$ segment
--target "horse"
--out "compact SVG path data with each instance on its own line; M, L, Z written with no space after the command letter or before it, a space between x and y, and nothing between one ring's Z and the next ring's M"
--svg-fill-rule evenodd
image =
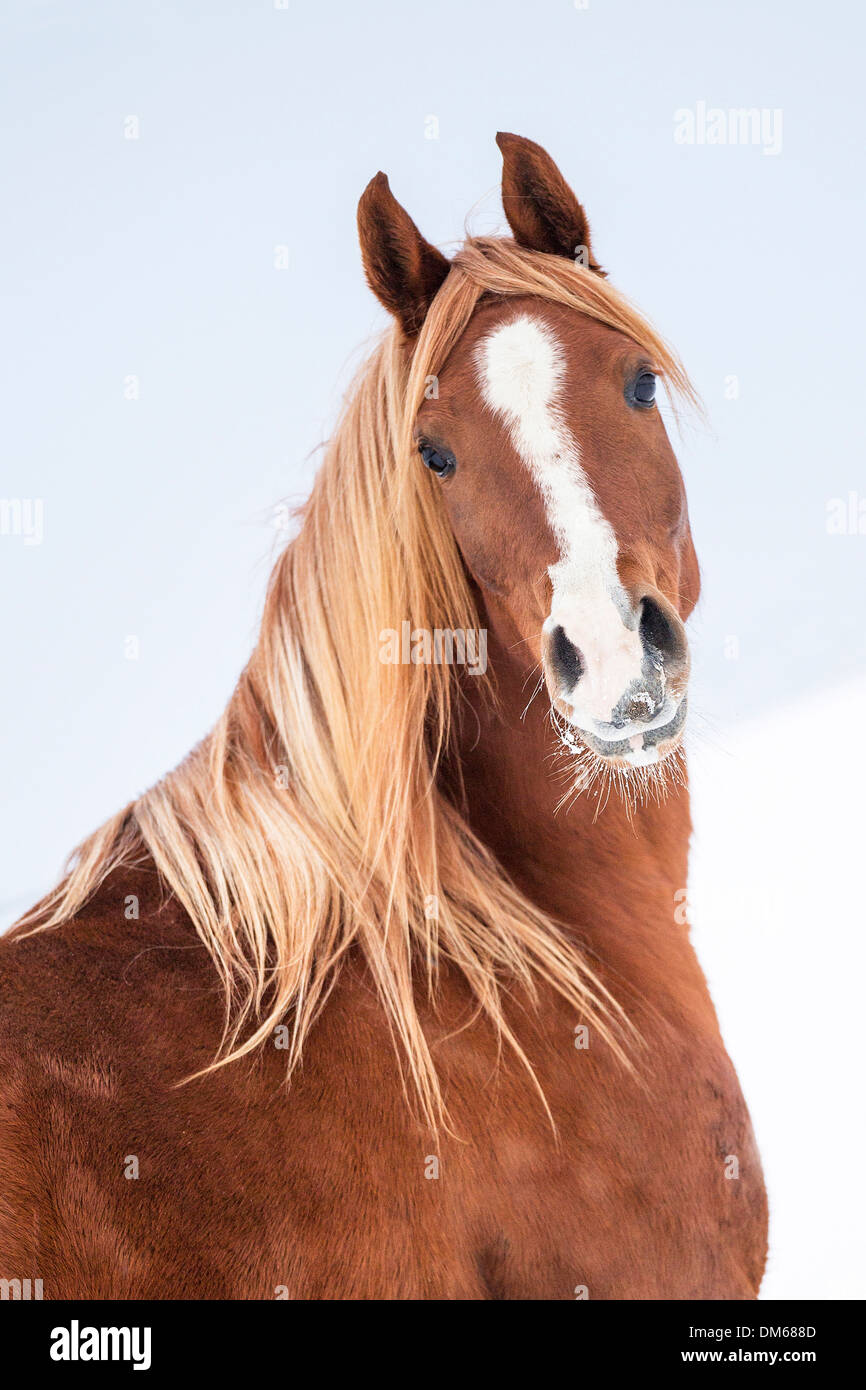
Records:
M700 588L683 481L658 407L658 380L681 405L697 399L678 357L602 271L582 206L548 153L528 139L500 133L503 207L511 235L468 237L450 259L424 238L379 172L357 210L363 269L391 324L352 386L293 535L272 569L257 644L221 719L187 759L78 846L60 883L0 942L0 1276L41 1279L44 1298L402 1300L755 1299L767 1250L767 1200L750 1119L690 938L684 905L691 824L683 742L689 694L688 620Z

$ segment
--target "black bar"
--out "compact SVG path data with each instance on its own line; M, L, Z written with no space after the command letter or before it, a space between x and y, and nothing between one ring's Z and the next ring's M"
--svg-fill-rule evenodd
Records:
M20 1300L7 1302L0 1310L5 1369L43 1372L55 1378L132 1375L139 1380L193 1371L197 1375L244 1375L247 1390L252 1377L273 1368L286 1386L308 1379L310 1360L333 1378L345 1354L348 1374L374 1373L383 1381L415 1381L418 1372L462 1379L476 1362L486 1384L501 1359L510 1381L520 1378L516 1356L529 1356L533 1383L567 1374L574 1385L601 1361L606 1372L684 1370L687 1374L712 1365L731 1372L789 1369L819 1370L822 1377L847 1365L855 1375L864 1341L862 1305L857 1302L586 1302L497 1306L404 1303L192 1302L44 1302ZM52 1359L54 1353L78 1354L78 1360ZM92 1348L108 1359L83 1359Z

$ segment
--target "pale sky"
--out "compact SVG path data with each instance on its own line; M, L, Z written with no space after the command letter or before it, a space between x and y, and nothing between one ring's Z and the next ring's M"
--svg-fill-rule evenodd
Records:
M428 237L447 248L463 231L502 228L496 129L514 130L546 145L586 204L599 259L680 351L707 405L710 427L689 426L675 443L686 478L705 594L690 630L695 651L694 732L719 742L738 721L769 716L803 694L838 687L866 669L861 613L866 535L826 533L828 503L865 495L859 293L863 283L861 11L838 3L724 3L543 0L429 4L256 2L116 5L95 0L7 1L0 19L4 148L3 498L42 506L42 543L0 534L4 676L0 690L3 785L0 900L9 918L48 886L75 841L173 765L216 719L250 650L275 544L274 505L304 497L351 366L385 320L363 283L355 230L356 199L379 167ZM754 144L681 143L684 110L706 131L709 112L742 107L766 112L766 138Z

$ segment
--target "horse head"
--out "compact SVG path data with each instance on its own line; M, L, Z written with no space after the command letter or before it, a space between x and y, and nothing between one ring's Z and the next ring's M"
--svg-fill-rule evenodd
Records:
M682 375L670 351L607 282L593 252L585 211L546 152L533 142L511 135L497 136L504 158L502 200L514 241L473 240L451 261L424 239L379 173L364 193L358 213L362 251L368 283L399 324L407 353L416 352L455 276L475 280L474 300L414 418L415 465L431 474L463 561L501 644L542 675L564 740L619 768L647 767L659 763L679 747L686 718L690 654L684 624L698 597L699 579L682 478L657 403L657 377ZM509 255L521 269L509 279Z

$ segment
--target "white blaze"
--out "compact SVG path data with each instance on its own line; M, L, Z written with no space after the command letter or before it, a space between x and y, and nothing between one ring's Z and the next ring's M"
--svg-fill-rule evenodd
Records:
M585 671L569 698L575 723L591 731L597 723L608 723L615 706L632 681L639 678L644 654L632 605L621 584L616 567L617 543L613 529L602 513L583 470L578 443L566 425L557 404L565 376L565 359L556 337L545 324L524 314L494 330L478 347L478 364L483 396L489 407L505 421L514 447L530 471L544 500L548 520L559 547L559 560L548 569L553 587L551 611L544 628L561 626L581 655Z

